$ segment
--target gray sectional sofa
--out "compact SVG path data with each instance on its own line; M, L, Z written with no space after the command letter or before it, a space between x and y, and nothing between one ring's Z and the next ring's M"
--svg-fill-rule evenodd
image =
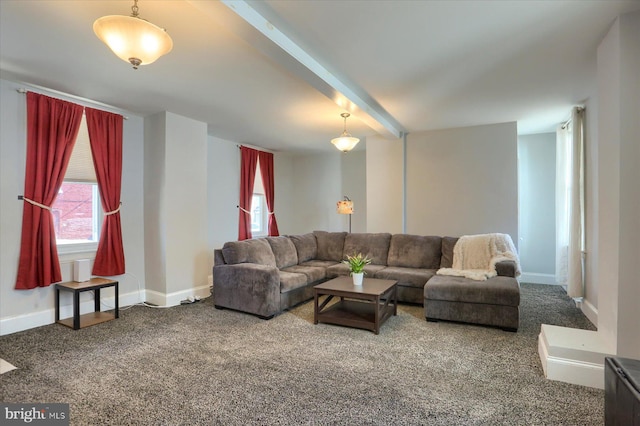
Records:
M315 232L302 235L271 237L225 243L222 249L214 250L214 305L219 309L233 309L268 319L279 313L313 297L313 286L338 276L349 275L349 267L341 262L348 255L361 253L373 260L365 269L366 277L398 280L398 302L424 304L426 320L433 321L442 320L467 322L495 326L514 331L519 327L519 284L515 278L516 266L514 262L504 261L495 266L499 275L482 282L459 277L435 275L440 267L452 267L453 251L457 238L380 233Z

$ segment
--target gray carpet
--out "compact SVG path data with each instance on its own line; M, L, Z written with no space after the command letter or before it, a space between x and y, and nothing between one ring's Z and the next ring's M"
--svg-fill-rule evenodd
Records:
M377 336L370 332L328 325L313 325L313 303L306 303L267 322L238 312L214 310L212 300L166 309L134 307L121 313L122 318L78 331L56 324L0 337L0 356L19 368L0 376L2 402L70 402L71 425L189 425L208 424L241 425L251 424L446 425L601 425L604 417L604 393L600 390L545 380L537 353L537 338L541 323L594 329L558 286L522 285L521 326L517 334L485 327L442 322L426 323L421 307L401 305L397 316L389 319Z

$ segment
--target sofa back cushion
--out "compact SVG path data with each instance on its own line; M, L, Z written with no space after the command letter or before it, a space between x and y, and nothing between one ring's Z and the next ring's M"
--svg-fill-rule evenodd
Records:
M343 256L344 243L347 232L337 232L315 231L312 233L315 235L317 242L317 259L320 260L343 261Z
M453 264L453 255L454 247L457 241L458 241L458 237L446 237L446 236L442 238L442 255L440 267L443 268L451 268Z
M441 262L441 252L442 238L438 236L421 236L406 234L394 234L391 238L388 257L388 266L430 269L439 269Z
M269 266L276 266L276 259L269 243L263 238L258 239L228 242L223 245L222 252L224 259L227 264L254 263Z
M312 233L306 233L308 234L289 236L289 237L295 246L297 253L298 259L298 263L302 263L317 258L317 243L315 235Z
M268 237L266 239L270 245L274 255L275 256L276 266L280 269L292 266L298 264L298 257L295 245L287 236L279 236L277 237Z
M348 233L345 238L343 254L343 258L360 253L372 260L371 264L382 265L386 265L389 251L389 246L391 238L391 234L387 233Z

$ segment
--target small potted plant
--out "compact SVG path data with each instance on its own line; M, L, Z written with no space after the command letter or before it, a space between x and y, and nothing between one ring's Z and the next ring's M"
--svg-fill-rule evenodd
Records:
M368 258L360 253L354 255L347 255L347 260L344 260L343 263L349 266L354 285L358 286L362 285L363 278L364 274L364 268L366 265L371 263L371 259Z

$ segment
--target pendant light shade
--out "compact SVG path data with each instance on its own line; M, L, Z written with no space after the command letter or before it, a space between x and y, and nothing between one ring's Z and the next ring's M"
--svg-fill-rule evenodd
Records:
M113 15L101 17L94 22L93 27L95 34L121 59L132 64L135 70L141 65L145 65L155 62L159 57L171 52L174 43L165 30L139 17L138 12L137 0L134 0L131 16Z
M331 142L335 147L341 151L346 152L350 151L359 143L359 139L351 136L347 131L346 126L346 119L351 115L348 113L342 113L341 115L344 119L344 130L342 134L338 137L331 140Z

